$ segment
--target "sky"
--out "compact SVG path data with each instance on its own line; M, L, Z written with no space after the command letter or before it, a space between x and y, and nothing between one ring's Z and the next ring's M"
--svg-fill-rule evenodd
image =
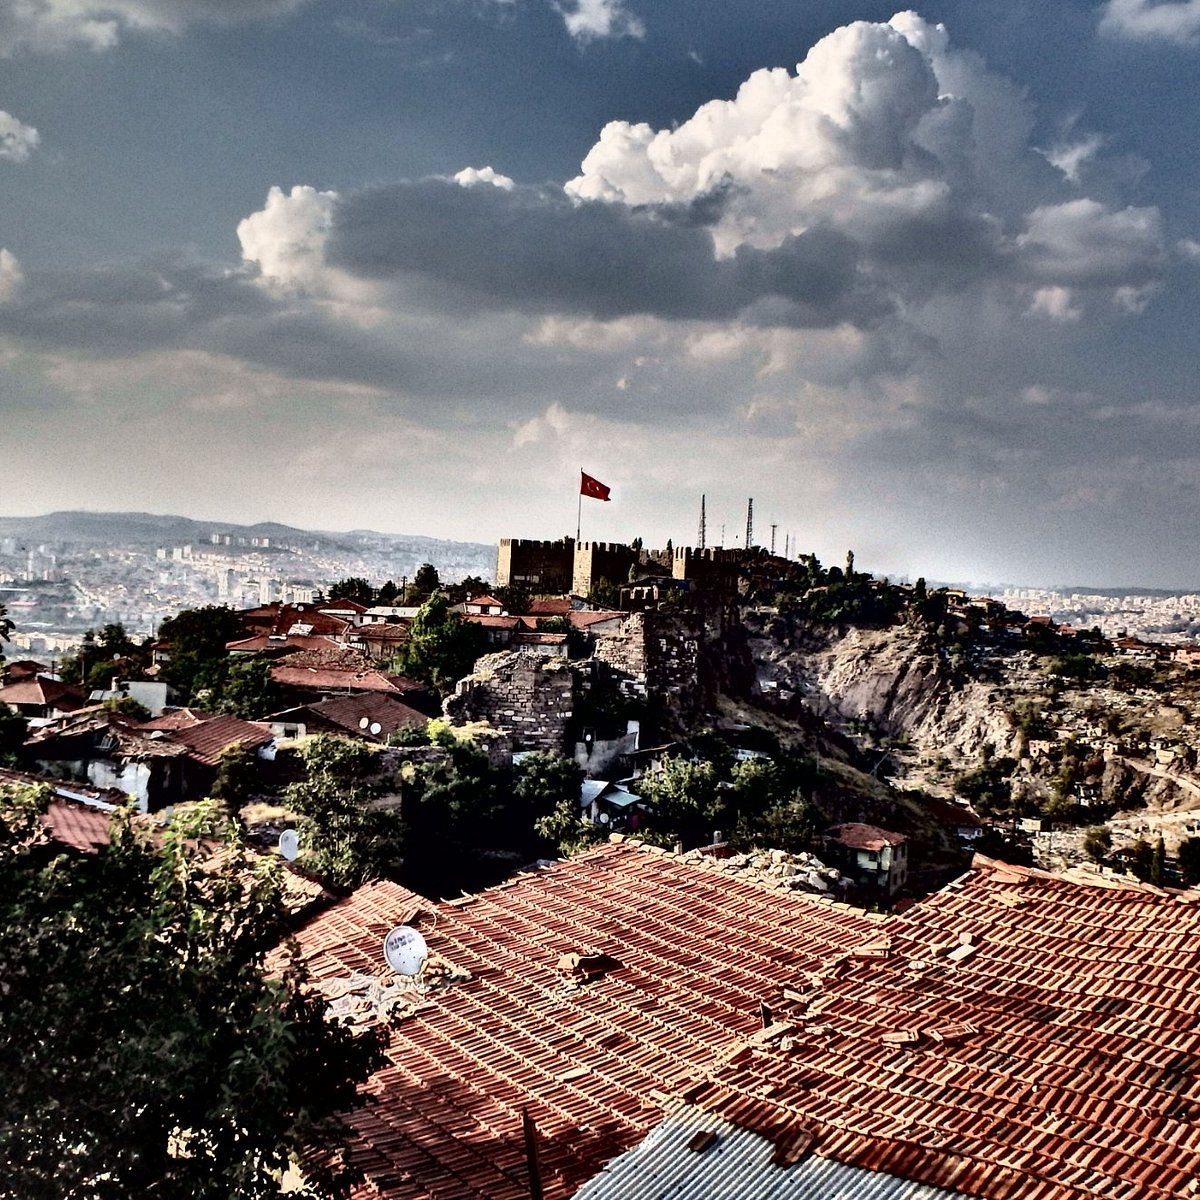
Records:
M753 496L756 543L793 547L894 577L1200 588L1200 424L1195 343L1200 324L1200 0L946 0L905 11L888 4L789 0L0 0L0 423L8 467L0 475L0 512L10 516L70 508L172 512L206 519L426 534L479 541L574 534L580 468L612 487L612 502L582 501L584 538L691 544L706 494L709 543L739 544Z

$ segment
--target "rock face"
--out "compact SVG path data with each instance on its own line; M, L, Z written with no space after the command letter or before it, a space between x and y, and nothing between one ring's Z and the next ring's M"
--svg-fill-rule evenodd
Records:
M558 657L546 657L526 650L486 655L477 661L473 674L459 681L453 694L444 700L444 713L455 725L482 721L510 735L513 751L540 750L562 754L567 752L567 731L574 707L575 675L569 663Z
M758 685L764 694L795 695L819 716L836 724L864 722L887 735L908 737L921 746L975 759L983 743L991 743L998 754L1011 753L1018 737L1003 705L996 703L995 685L973 680L954 683L928 640L906 627L896 626L880 630L851 628L843 633L777 627L764 636L750 638Z

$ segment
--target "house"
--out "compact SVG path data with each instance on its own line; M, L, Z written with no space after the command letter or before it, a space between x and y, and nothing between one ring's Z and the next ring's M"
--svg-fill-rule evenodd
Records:
M516 633L525 631L525 626L520 617L466 613L462 615L461 620L483 627L490 646L499 649L507 648L511 643Z
M392 658L400 647L409 640L409 623L397 623L371 622L358 626L346 636L347 645L362 651L375 662Z
M553 657L568 657L568 635L564 633L553 633L521 631L513 634L510 640L510 646L514 649L528 649L540 654Z
M466 614L499 616L505 614L504 604L493 596L487 595L473 597L469 596L460 604L452 606L451 610Z
M115 790L134 799L141 811L156 811L168 805L206 798L210 793L223 752L237 744L265 758L273 755L274 739L268 726L231 716L212 716L189 710L177 710L147 722L139 722L120 714L100 709L90 709L37 730L25 743L22 755L42 773L60 779L82 780L97 788Z
M921 805L937 824L948 831L961 843L971 843L977 841L985 832L987 825L977 814L965 806L943 798L926 794L921 797Z
M113 679L113 687L90 692L89 703L94 704L127 698L138 704L153 716L161 716L170 703L174 691L164 682L141 680L129 680Z
M641 797L621 784L602 780L585 779L581 784L580 803L582 817L591 823L612 831L638 830L645 810Z
M266 716L263 720L277 739L298 738L323 732L356 737L373 742L386 742L390 735L404 728L424 728L429 720L428 716L400 700L396 695L384 692L362 692L355 694L335 697L295 707Z
M38 674L31 678L27 677L14 682L9 682L0 687L0 702L7 705L19 714L27 718L33 726L52 721L84 708L86 703L82 690L61 682L49 675Z
M907 837L869 824L855 822L838 825L827 830L822 840L825 850L824 859L837 867L868 895L892 897L904 886L907 879Z
M899 915L875 918L839 904L736 877L724 865L622 840L518 876L480 894L436 903L390 883L371 883L305 922L294 937L318 995L381 1032L385 1062L362 1088L371 1102L346 1114L348 1165L364 1174L355 1196L375 1200L615 1199L678 1196L679 1200L875 1196L885 1200L1084 1200L1088 1197L1158 1200L1190 1196L1200 1175L1200 1147L1190 1115L1200 1109L1193 1029L1200 965L1180 948L1200 944L1200 902L1115 878L1071 881L977 856L963 877ZM383 961L382 938L397 925L417 930L429 949L415 977L393 974Z

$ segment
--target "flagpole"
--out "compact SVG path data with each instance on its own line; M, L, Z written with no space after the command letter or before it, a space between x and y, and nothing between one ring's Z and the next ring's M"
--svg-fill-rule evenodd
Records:
M582 499L583 490L582 485L582 481L583 471L580 467L580 483L578 489L579 494L577 508L577 530L576 545L580 544L581 536L581 521Z

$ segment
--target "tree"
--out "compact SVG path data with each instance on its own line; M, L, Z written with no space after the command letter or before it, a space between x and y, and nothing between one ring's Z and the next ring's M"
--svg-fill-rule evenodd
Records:
M302 752L305 769L305 780L289 785L284 792L284 803L302 815L298 827L303 865L334 886L349 889L370 878L381 876L397 865L403 848L403 830L398 813L371 806L377 790L371 783L378 769L378 757L363 743L324 734L313 738Z
M225 748L219 755L216 775L210 793L211 798L221 803L231 818L236 819L242 807L249 801L258 780L258 760L254 752L242 743L233 743Z
M28 733L28 720L6 704L0 702L0 763L11 764L15 762Z
M327 593L329 602L341 600L348 600L370 607L375 601L375 592L367 579L360 577L348 577L329 585Z
M654 807L655 827L682 840L685 845L693 846L708 843L714 830L727 828L727 811L720 788L717 772L710 762L692 762L679 757L666 759L662 770L642 777L638 782L639 793L644 801Z
M181 692L186 701L192 701L198 693L223 683L227 655L226 644L244 635L239 615L228 607L211 605L182 612L164 621L159 630L159 637L170 644L170 658L163 671L163 677Z
M14 630L14 622L8 617L6 606L0 602L0 642L4 642L9 640Z
M102 627L98 636L99 648L110 658L126 658L135 655L138 651L138 647L129 636L122 623L108 623Z
M1165 861L1165 844L1161 832L1155 843L1151 860L1149 881L1160 887L1164 881Z
M405 593L404 601L406 605L420 604L434 595L440 589L441 585L437 570L431 563L424 563L419 566Z
M512 816L514 820L532 826L535 821L551 814L563 800L570 801L578 809L583 771L575 762L560 755L547 752L533 752L526 756L513 770L512 796L514 801Z
M462 620L457 613L450 612L446 596L436 591L421 607L410 626L409 638L398 650L399 665L404 673L444 689L471 672L476 659L487 650L486 633L480 625Z
M1190 887L1200 883L1200 838L1188 838L1181 841L1178 852L1178 862L1184 884Z
M1110 853L1112 846L1112 837L1111 832L1107 826L1096 826L1088 829L1085 834L1083 844L1084 853L1095 862L1100 862Z
M4 1085L0 1090L0 1197L27 1200L119 1200L133 1196L185 1196L192 1200L265 1200L279 1196L278 1173L304 1146L330 1140L330 1116L356 1103L356 1087L381 1061L376 1036L357 1037L325 1020L321 1001L307 993L298 964L269 979L264 954L278 938L284 917L277 864L252 858L232 827L205 805L164 832L149 831L124 813L115 818L111 846L99 855L66 854L50 842L40 820L49 794L40 789L0 789L0 976L4 983L0 1041ZM214 858L213 837L229 839Z
M272 660L256 656L228 662L214 707L222 714L234 715L249 720L259 719L278 709L282 701L282 691L271 679Z
M376 602L382 606L394 606L399 593L399 589L393 580L389 579L380 587L376 596Z

